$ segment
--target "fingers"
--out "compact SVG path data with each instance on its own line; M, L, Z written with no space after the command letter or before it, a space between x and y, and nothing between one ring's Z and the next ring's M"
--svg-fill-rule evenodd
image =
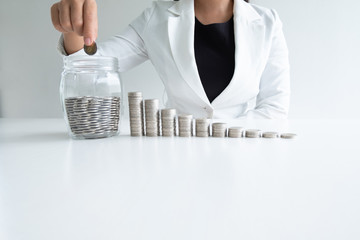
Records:
M73 30L74 31L80 36L83 36L83 4L79 3L75 3L70 6L71 11L71 22Z
M97 6L95 1L93 0L89 0L85 2L83 12L84 26L83 31L84 41L87 46L91 45L93 41L97 38L98 29L97 10Z
M51 17L54 28L63 33L68 33L75 32L79 36L83 36L84 38L85 45L90 45L96 40L98 32L97 6L95 0L63 0L51 6Z
M67 31L63 28L62 27L60 23L59 13L59 9L58 5L60 5L57 3L53 5L52 4L51 11L51 17L53 25L55 28L57 30L63 33Z
M67 32L71 32L73 31L73 27L71 23L70 12L70 5L66 2L60 2L59 6L59 10L60 14L59 15L61 27L67 31Z

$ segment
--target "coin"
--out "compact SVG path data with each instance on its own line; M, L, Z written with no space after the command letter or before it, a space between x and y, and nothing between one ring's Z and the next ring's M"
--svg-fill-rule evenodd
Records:
M212 136L215 137L226 137L227 135L227 124L225 123L213 123L212 126Z
M282 133L280 136L281 138L286 139L292 139L296 137L297 135L298 134L290 133Z
M144 124L143 101L142 92L128 92L129 113L130 127L130 135L133 136L140 136L145 135Z
M250 138L259 138L261 134L261 130L257 129L247 129L245 132L245 137Z
M118 127L120 115L120 97L98 97L84 96L82 97L70 97L65 99L64 103L66 111L66 114L70 130L71 130L74 135L80 135L85 138L95 138L104 137L108 134L114 134L118 131ZM104 102L109 102L109 104L101 104Z
M167 109L162 109L161 112L161 130L162 136L173 137L171 136L176 136L176 109L172 109L171 108Z
M90 55L94 55L97 51L97 45L95 41L89 46L84 45L84 50L86 54Z
M198 137L208 137L210 134L210 119L204 118L198 118L195 120L195 124L196 128L195 129L197 138Z
M160 135L159 108L159 100L157 99L146 99L145 101L144 99L145 111L145 130L146 136L158 136Z
M243 133L244 129L243 127L230 127L228 130L228 137L233 138L241 138Z
M183 114L178 116L178 124L179 136L182 137L191 137L193 134L193 116L189 114Z
M277 138L278 137L278 133L276 132L263 132L262 135L263 138Z

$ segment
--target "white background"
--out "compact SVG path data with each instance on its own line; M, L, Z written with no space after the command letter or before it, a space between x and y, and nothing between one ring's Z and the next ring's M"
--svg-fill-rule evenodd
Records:
M284 31L289 45L292 77L292 98L289 118L360 118L360 111L357 105L360 101L360 95L357 91L360 87L360 80L358 72L360 60L360 32L358 24L360 20L360 2L355 0L319 0L315 1L305 0L300 1L264 0L252 0L257 4L276 9L279 13L284 25ZM56 1L44 0L37 1L15 0L0 0L0 117L62 117L59 98L59 85L62 68L62 60L55 49L59 35L53 28L50 19L50 7ZM151 0L98 0L99 20L99 42L119 32L146 8L151 5ZM150 63L147 62L122 75L125 91L138 90L143 91L145 98L162 98L164 87Z

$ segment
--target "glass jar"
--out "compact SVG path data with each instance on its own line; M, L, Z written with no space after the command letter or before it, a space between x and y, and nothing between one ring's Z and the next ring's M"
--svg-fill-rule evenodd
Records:
M118 68L118 63L117 59L112 57L92 56L71 56L64 58L64 67L60 87L60 95L64 116L70 136L75 139L88 139L109 137L120 134L120 122L122 114L122 85Z

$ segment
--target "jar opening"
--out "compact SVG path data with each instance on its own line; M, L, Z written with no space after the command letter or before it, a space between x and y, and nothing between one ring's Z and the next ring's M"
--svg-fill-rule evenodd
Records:
M64 68L67 70L71 69L78 70L108 70L117 71L118 69L118 62L117 58L113 57L95 56L66 56L68 57L64 57Z

